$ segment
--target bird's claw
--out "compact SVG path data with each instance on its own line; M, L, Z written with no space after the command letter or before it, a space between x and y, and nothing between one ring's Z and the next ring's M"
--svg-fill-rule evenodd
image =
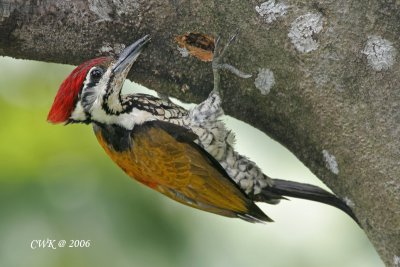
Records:
M223 48L220 48L220 40L221 40L220 36L217 36L215 41L214 54L212 64L213 73L214 77L214 87L213 92L218 93L220 93L219 86L220 80L219 71L220 69L224 69L229 71L237 76L241 78L249 78L253 75L247 74L241 71L235 67L229 64L225 63L220 63L229 47L235 40L236 39L239 32L237 29L236 33L231 36Z

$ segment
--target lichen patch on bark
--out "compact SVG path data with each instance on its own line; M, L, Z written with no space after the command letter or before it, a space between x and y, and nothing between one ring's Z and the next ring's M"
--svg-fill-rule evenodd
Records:
M292 43L299 52L303 53L307 53L317 49L320 46L315 36L317 34L323 29L323 18L322 14L318 13L309 13L304 15L300 16L292 22L291 27L289 31L288 36L291 40Z

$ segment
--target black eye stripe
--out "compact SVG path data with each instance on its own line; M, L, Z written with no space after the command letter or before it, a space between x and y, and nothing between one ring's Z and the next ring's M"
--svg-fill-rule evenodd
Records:
M94 67L87 73L85 81L81 90L79 93L78 98L82 100L86 97L91 95L94 94L94 88L99 82L104 73L104 70L100 67Z

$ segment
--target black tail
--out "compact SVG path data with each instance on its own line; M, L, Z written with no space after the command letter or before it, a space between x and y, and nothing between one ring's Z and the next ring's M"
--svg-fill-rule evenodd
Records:
M267 187L263 189L262 193L257 195L257 201L264 201L270 203L274 203L273 199L277 196L284 196L310 200L319 202L327 204L335 207L341 210L350 216L356 222L360 225L358 220L353 212L350 208L346 203L333 194L319 187L313 185L278 179L273 179L273 184L271 187Z

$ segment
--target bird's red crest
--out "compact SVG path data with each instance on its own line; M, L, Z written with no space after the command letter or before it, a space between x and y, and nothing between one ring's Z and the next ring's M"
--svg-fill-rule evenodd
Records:
M68 77L64 80L59 89L53 103L48 115L47 120L52 123L59 123L66 122L71 115L75 107L78 97L80 90L81 90L88 71L93 67L97 65L112 60L108 57L100 57L85 62L80 65L74 69Z

